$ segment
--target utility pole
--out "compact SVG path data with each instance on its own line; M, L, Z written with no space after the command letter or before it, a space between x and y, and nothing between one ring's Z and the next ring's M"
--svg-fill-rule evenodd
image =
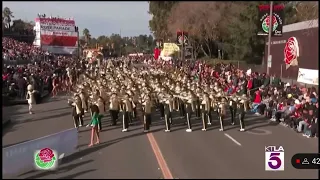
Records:
M185 45L184 40L184 32L182 29L182 58L181 59L183 63L185 58L185 57L184 53L185 55L184 51L185 47L183 46Z
M270 1L270 13L269 18L270 18L269 22L269 26L268 41L267 57L267 60L268 61L271 54L271 40L273 25L273 1ZM269 63L267 61L267 71L267 75L269 75L270 71Z
M80 60L81 55L80 44L79 31L79 27L76 26L75 29L76 27L77 39L77 44L78 48L77 46L78 50L78 60Z
M121 28L120 30L120 57L122 57L122 42L121 39L122 41L121 36Z

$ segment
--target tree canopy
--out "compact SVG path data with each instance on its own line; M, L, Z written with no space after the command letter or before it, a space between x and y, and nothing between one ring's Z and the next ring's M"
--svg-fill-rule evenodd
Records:
M258 5L270 3L267 1L253 1L225 2L221 1L215 2L199 2L165 1L149 1L149 13L153 16L149 23L149 27L155 38L164 40L164 42L175 41L176 31L181 30L189 32L189 41L197 58L203 56L212 58L231 59L241 60L249 62L260 63L262 59L264 48L265 38L257 35ZM88 26L80 32L80 46L87 48L93 48L102 47L110 52L114 54L123 55L138 52L152 53L155 46L154 38L150 35L142 35L131 37L124 37L119 34L111 34L110 36L102 35L96 38L91 36ZM285 4L285 15L284 24L290 24L306 20L309 20L318 18L318 1L275 1L276 4ZM25 21L18 19L13 20L15 14L6 6L2 12L2 27L4 32L20 32L26 30L33 30L34 23Z
M156 38L164 39L164 41L170 40L175 40L176 30L182 30L188 32L189 36L189 41L193 48L194 53L197 57L206 56L211 58L215 58L243 60L252 63L261 63L264 50L265 38L256 35L258 30L257 24L258 20L258 5L270 3L267 1L253 1L225 2L221 1L215 2L184 2L178 1L174 2L168 1L149 1L149 13L153 16L149 23L149 27ZM318 2L290 1L275 1L276 4L285 4L284 12L285 16L284 23L289 24L312 19L318 18Z
M155 46L155 43L152 35L142 35L130 37L126 36L122 36L119 34L111 34L110 36L102 35L96 38L92 37L90 33L89 29L85 28L82 32L80 39L80 45L84 48L96 48L100 47L102 48L109 53L111 53L117 55L124 55L132 53L152 53Z

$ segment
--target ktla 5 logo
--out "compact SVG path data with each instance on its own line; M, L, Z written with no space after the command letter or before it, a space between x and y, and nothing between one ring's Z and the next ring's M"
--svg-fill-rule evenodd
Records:
M265 149L265 170L268 171L283 171L284 169L284 148L281 146L266 146Z

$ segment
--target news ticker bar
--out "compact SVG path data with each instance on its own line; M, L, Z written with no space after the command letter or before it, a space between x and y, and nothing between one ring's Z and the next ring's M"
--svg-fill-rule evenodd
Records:
M296 154L292 157L291 162L292 166L297 169L320 169L320 153L300 153Z

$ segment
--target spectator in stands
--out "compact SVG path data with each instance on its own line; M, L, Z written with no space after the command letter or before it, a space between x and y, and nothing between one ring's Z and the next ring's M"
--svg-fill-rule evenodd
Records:
M47 78L50 85L49 85L48 89L51 90L53 89L50 82L52 78L54 70L62 70L60 79L63 74L66 67L74 67L78 64L74 60L74 59L70 57L60 56L56 58L47 58L37 59L39 55L41 56L45 55L48 56L52 56L50 53L43 51L39 48L32 45L24 42L20 42L13 39L4 37L2 39L3 51L4 63L4 67L2 75L3 83L3 92L8 94L10 85L14 84L10 91L12 96L13 95L12 91L16 91L17 97L21 97L25 98L26 89L28 84L31 84L35 87L33 88L42 94ZM59 63L55 63L58 61L52 61L52 59L58 59ZM40 98L38 96L37 101L38 102Z
M260 105L262 100L261 96L261 92L262 91L258 90L256 92L255 90L255 95L252 97L254 97L252 105L252 112L256 113L256 115L260 115L261 114L257 112L257 110L259 106Z
M19 75L18 79L17 80L17 84L19 91L18 90L19 98L21 99L25 98L27 90L26 89L27 85L27 81L21 76L23 75Z

